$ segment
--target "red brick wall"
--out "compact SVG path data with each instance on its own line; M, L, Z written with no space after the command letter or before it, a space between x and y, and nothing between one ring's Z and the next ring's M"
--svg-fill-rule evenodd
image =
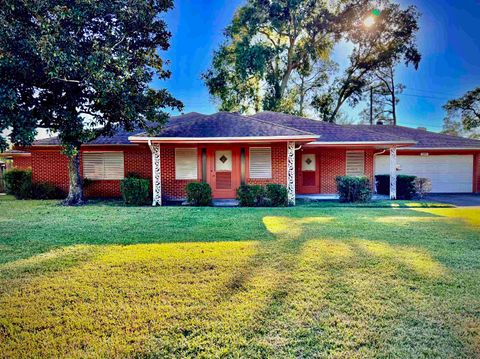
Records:
M15 157L13 160L13 167L19 169L28 169L32 167L31 156L15 156Z
M200 180L179 180L175 179L175 146L161 146L161 167L162 189L162 197L165 199L186 199L186 194L185 187L188 183L192 182L196 182ZM200 162L201 153L200 149L197 153ZM201 172L201 163L197 164L197 166Z
M185 186L190 182L196 182L193 180L175 180L175 147L179 146L170 145L172 146L161 146L161 162L162 190L162 195L164 199L183 199L186 197ZM249 156L248 145L236 145L237 148L245 148L246 158L245 164L246 172L246 180L247 184L259 184L264 185L268 183L276 183L286 185L287 167L287 149L286 144L273 144L267 146L272 148L272 179L250 179L248 174L249 162ZM209 146L200 146L198 150L198 164L199 174L198 178L201 178L201 149ZM258 147L261 145L256 145L252 147Z
M69 183L68 166L68 160L66 156L60 153L60 148L49 150L32 150L32 173L33 181L38 182L49 182L62 189L63 191L68 192ZM88 146L87 151L124 151L124 163L125 175L131 172L137 173L143 177L151 180L152 175L151 168L151 153L147 145L143 146ZM86 197L120 197L120 180L94 180L85 187L84 192ZM81 161L81 172L83 176L83 164ZM86 150L82 148L82 153Z
M320 148L313 150L309 147L309 152L315 152L319 159L319 170L320 174L319 193L324 194L336 194L336 185L335 178L346 174L346 152L350 150L360 150L356 148L348 149ZM365 153L365 175L369 177L373 187L373 158L374 150L370 149L364 149ZM299 181L299 174L297 169L296 177L297 191L298 193ZM301 156L301 152L297 152L297 157Z
M68 192L69 183L68 166L68 160L66 156L60 153L60 150L58 148L51 150L31 150L32 156L31 155L32 163L32 180L35 182L47 182L52 184L63 190L64 192Z

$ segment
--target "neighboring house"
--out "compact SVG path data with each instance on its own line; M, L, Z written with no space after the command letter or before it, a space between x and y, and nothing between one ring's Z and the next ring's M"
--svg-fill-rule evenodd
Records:
M465 193L480 192L480 141L439 134L411 128L386 126L339 125L273 112L264 112L251 116L244 116L234 113L222 112L210 115L193 113L172 117L161 131L153 136L137 131L130 133L120 130L112 137L101 137L82 146L81 168L83 177L90 180L84 191L87 197L120 197L120 180L130 172L151 179L154 204L161 204L161 200L179 200L185 198L185 184L194 181L206 181L211 185L214 198L235 198L236 189L243 183L250 184L280 183L288 187L290 201L294 202L295 194L332 194L336 192L335 177L341 175L366 175L373 181L374 174L405 173L431 178L434 192L457 192ZM68 188L67 158L61 154L58 139L37 140L29 149L33 180L53 183L67 192ZM24 153L14 159L15 166L24 157ZM395 184L393 180L391 196L395 197Z

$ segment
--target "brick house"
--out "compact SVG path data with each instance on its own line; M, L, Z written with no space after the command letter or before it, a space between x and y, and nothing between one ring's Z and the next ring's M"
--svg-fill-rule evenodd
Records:
M423 130L396 126L337 125L275 112L264 112L251 116L244 116L234 113L221 112L211 115L192 113L171 117L163 129L153 136L137 131L132 132L118 131L113 137L100 137L81 147L81 168L83 177L89 179L84 191L87 197L120 197L120 180L130 173L136 173L151 180L154 204L185 198L185 185L192 181L205 181L211 185L214 198L235 198L236 189L243 183L250 184L278 183L287 186L290 201L294 203L296 194L335 194L335 177L339 175L366 175L373 181L374 174L409 174L430 178L432 182L433 192L480 193L480 141L434 133ZM15 167L31 167L34 181L51 183L68 192L67 158L63 155L57 138L36 141L20 155L12 154ZM391 176L391 197L395 198L395 176Z

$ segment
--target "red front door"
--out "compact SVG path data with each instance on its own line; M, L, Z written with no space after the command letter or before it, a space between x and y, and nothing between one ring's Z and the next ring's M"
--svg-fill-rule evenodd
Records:
M217 198L232 199L236 197L236 191L240 184L241 173L240 164L240 148L222 148L211 148L207 150L207 162L208 182L212 189L212 194L213 198Z
M297 186L299 194L313 194L320 193L319 178L319 161L318 154L311 152L300 152L297 157L297 162L298 182Z

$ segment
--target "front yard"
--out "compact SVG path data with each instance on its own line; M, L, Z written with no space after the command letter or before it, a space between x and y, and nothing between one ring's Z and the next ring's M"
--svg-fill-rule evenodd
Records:
M76 208L58 207L55 202L17 201L0 196L0 353L5 357L321 357L471 358L480 356L480 208L349 208L308 205L285 209L195 208L164 207L129 208L107 202Z

